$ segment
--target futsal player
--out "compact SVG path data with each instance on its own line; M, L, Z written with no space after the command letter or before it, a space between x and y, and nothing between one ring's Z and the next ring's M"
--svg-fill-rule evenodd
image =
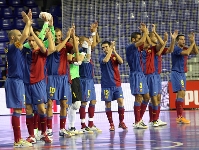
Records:
M123 59L120 56L116 51L115 46L115 42L103 41L105 42L102 42L101 46L103 50L104 54L103 54L99 57L99 61L101 70L101 100L105 102L105 107L107 117L110 124L110 131L114 131L115 129L115 127L113 121L111 107L111 102L115 100L117 100L118 105L119 123L118 127L123 129L125 130L128 128L127 127L124 122L124 110L125 112L124 105L124 101L123 92L121 86L121 82L119 70L118 66L123 63Z
M172 62L171 80L173 92L177 94L177 97L175 102L176 106L177 116L176 121L177 123L188 124L190 123L190 120L186 119L183 115L183 103L185 98L186 84L186 78L185 74L187 71L187 63L188 55L193 54L198 54L198 49L195 42L195 37L194 33L192 33L189 35L189 39L191 44L188 48L185 46L185 36L181 34L178 35L176 39L177 44L175 47L173 52L171 56Z
M5 82L6 103L7 107L7 108L11 108L13 109L13 113L11 118L11 122L13 130L14 136L14 147L29 147L33 145L27 141L23 140L21 136L20 119L21 114L22 112L22 108L25 108L25 102L26 104L25 97L25 92L23 80L24 76L23 77L24 68L24 64L23 57L21 51L23 49L23 45L24 41L28 38L29 34L29 29L31 25L31 21L28 16L25 12L22 12L23 21L25 22L25 26L23 31L22 33L18 30L14 29L10 31L9 31L8 35L9 39L9 44L7 48L5 50L6 55L8 64L8 71L7 78Z

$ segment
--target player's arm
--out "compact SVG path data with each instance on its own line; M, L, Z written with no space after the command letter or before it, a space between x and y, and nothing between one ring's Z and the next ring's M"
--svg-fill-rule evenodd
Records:
M135 44L136 47L138 47L142 45L143 45L146 40L147 34L147 29L145 24L141 23L141 25L139 29L142 31L143 35L141 39L137 42Z
M173 34L171 33L170 33L172 41L171 39L171 43L170 46L166 52L166 54L171 53L174 51L175 44L176 40L176 38L178 35L178 30L175 30Z
M72 28L69 28L66 34L66 38L60 43L54 48L59 52L64 46L65 46L67 42L70 38Z
M41 52L44 53L46 53L46 49L42 41L37 37L33 31L32 26L30 28L30 32L33 37L34 37L35 41L39 47Z
M74 65L78 65L77 66L81 65L83 60L84 60L85 54L85 53L75 53L75 55L78 55L79 54L79 59L78 57L79 61L74 62Z
M163 41L163 40L156 31L156 27L155 24L152 24L152 32L154 33L158 40L161 45L164 45L165 41Z
M196 44L196 42L193 48L193 49L190 54L197 55L199 53L198 48ZM195 33L190 33L193 34Z
M195 36L196 35L193 34L189 35L189 39L191 43L191 44L187 50L183 50L181 53L181 55L190 55L191 52L195 44Z
M117 60L119 64L123 64L123 60L120 56L116 51L115 46L115 42L113 40L112 45L113 45L112 48L114 50L112 50L115 55Z
M51 17L51 19L49 21L49 25L48 26L52 34L53 40L54 42L55 40L55 32L53 24L53 17ZM44 44L47 49L49 45L49 43L48 39L44 41Z
M56 51L55 46L54 39L53 41L53 36L50 30L45 34L47 34L48 42L49 40L48 51L48 55L49 55Z
M26 39L28 38L30 30L31 22L30 18L27 16L30 15L32 13L30 9L28 15L23 11L21 14L23 18L24 23L25 21L25 26L23 31L22 34L22 35L17 43L14 43L16 44L14 45L20 49L24 48L23 47L23 44Z
M157 56L161 56L164 49L167 43L167 42L166 40L160 49L156 54Z
M109 48L108 52L103 60L104 63L107 63L110 59L113 49L110 45Z
M97 32L98 23L96 22L94 23L92 23L91 26L90 31L91 29L92 35L92 39L91 44L92 42L91 48L92 50L96 47L97 43L96 39L98 38L96 36L98 35L96 34Z

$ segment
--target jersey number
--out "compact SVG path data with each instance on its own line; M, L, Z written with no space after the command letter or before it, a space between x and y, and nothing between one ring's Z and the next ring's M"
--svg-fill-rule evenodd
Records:
M51 94L55 93L55 91L56 89L52 87L50 87L50 93L53 93Z

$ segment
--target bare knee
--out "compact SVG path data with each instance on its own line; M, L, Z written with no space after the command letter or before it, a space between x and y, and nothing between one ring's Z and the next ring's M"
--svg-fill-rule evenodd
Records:
M27 115L31 115L33 112L32 105L28 104L26 106L26 113Z
M143 96L139 94L138 94L136 95L135 96L135 102L141 103L143 99Z
M20 108L15 108L12 110L16 113L21 114L22 113L22 109Z
M86 106L87 104L87 102L81 102L82 107L83 106Z
M90 103L91 105L95 105L96 104L96 100L91 100Z
M177 96L177 98L181 98L184 99L185 97L185 91L178 91Z
M61 109L65 109L68 108L67 100L62 100L61 99L60 104Z
M105 102L106 109L107 108L111 108L111 102Z
M118 98L117 101L118 105L121 107L123 107L123 98Z

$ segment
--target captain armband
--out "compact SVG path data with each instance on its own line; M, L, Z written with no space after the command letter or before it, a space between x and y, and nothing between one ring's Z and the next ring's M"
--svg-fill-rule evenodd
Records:
M18 41L14 43L15 47L18 48L22 47L22 44Z

